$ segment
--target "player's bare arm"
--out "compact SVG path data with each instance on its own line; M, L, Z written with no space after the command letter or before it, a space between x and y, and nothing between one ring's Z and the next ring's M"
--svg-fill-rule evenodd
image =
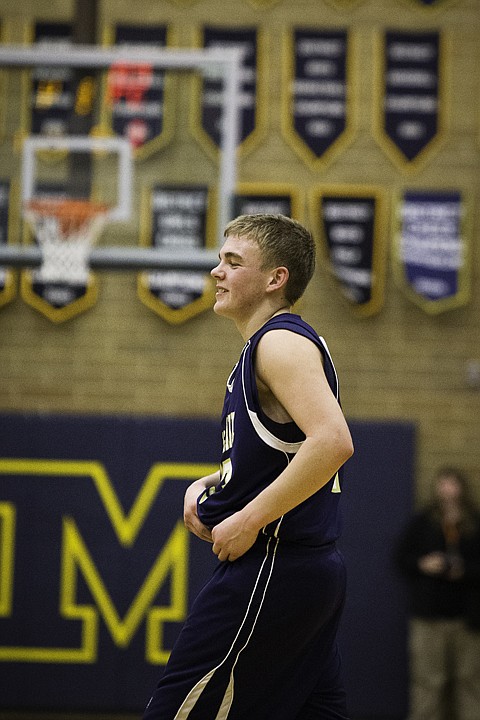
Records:
M266 410L276 414L276 421L283 415L283 420L293 419L307 437L289 465L270 486L266 488L242 510L215 527L212 532L213 550L221 560L238 558L252 546L261 528L280 517L312 495L330 480L354 451L349 430L340 407L329 386L324 372L321 355L315 345L302 336L283 330L275 330L264 335L258 345L256 361L256 372L262 391L259 396L267 399Z
M213 485L217 485L220 480L220 472L216 471L215 473L201 478L192 483L187 489L184 498L184 523L188 530L201 539L210 542L212 541L210 530L199 520L197 513L197 500L204 490Z

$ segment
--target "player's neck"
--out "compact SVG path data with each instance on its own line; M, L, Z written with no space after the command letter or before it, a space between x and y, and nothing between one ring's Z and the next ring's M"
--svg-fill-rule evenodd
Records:
M291 312L291 306L285 301L284 301L276 306L266 305L259 308L247 318L235 321L236 326L243 338L245 342L257 332L268 320L277 315Z

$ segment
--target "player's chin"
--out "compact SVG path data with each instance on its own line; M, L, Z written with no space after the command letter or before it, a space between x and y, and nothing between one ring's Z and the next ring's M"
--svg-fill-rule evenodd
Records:
M215 303L214 304L213 309L214 311L217 315L228 316L228 310L224 303L220 300L217 299Z

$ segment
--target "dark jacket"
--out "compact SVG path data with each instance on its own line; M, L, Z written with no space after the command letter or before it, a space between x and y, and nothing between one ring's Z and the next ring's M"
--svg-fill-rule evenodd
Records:
M421 556L434 552L446 552L446 543L440 522L431 510L426 510L414 516L403 532L396 548L395 559L397 567L408 583L410 594L410 611L413 616L429 619L463 617L470 628L480 631L480 516L474 516L467 532L461 532L457 550L464 563L464 573L460 580L449 580L446 574L432 577L421 572L418 567L418 561Z

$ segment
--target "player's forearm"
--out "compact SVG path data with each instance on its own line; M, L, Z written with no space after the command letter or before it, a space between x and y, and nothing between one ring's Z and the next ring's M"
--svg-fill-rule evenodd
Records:
M220 471L216 472L201 478L195 481L187 488L184 499L184 522L187 529L201 539L211 542L211 531L199 520L197 510L197 502L200 495L209 487L218 484L220 477Z
M266 488L241 511L247 526L259 530L271 522L276 520L297 506L324 486L353 453L353 446L348 432L339 432L334 441L326 443L320 439L312 437L307 438L291 462L272 484Z

